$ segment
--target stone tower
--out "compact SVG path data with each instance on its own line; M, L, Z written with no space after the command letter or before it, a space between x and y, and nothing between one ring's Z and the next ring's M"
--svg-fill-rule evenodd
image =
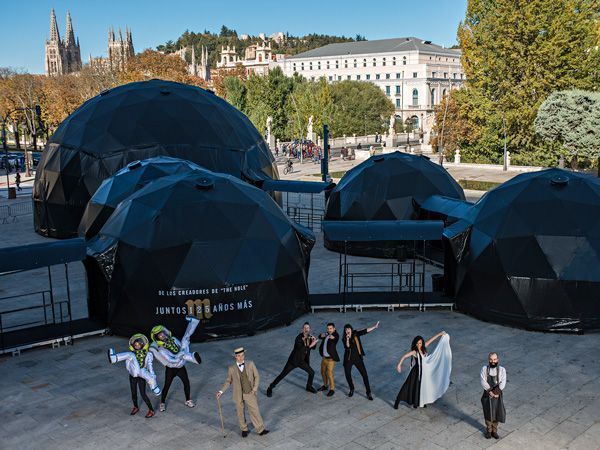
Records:
M115 35L114 28L109 28L108 49L108 60L110 69L115 71L124 70L127 60L135 55L132 39L131 31L127 26L125 37L124 39L120 27L118 33L118 39Z
M208 49L204 46L201 47L201 52L200 61L198 64L196 57L195 48L192 44L191 53L191 58L187 68L188 74L199 77L206 81L210 80L210 71L208 59ZM187 47L183 47L175 53L183 60L186 61L186 56L188 49Z
M46 40L45 47L45 65L46 75L53 76L66 74L79 71L82 66L79 41L75 39L71 17L68 11L67 16L66 35L64 40L60 39L55 13L52 8L50 19L50 38Z

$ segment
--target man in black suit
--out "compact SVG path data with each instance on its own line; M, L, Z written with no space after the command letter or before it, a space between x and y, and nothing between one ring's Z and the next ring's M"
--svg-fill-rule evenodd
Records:
M317 345L317 339L310 334L311 329L309 323L305 322L301 333L296 337L293 349L283 370L269 386L267 389L267 396L271 398L273 390L279 382L283 380L294 368L299 368L308 373L308 377L306 390L313 393L317 392L313 386L314 372L310 365L310 351Z
M319 349L320 355L322 356L321 373L323 380L323 385L318 391L322 391L328 390L327 396L330 397L334 395L335 386L334 377L334 371L335 363L340 360L336 349L337 343L339 339L339 335L335 329L335 325L332 323L327 323L327 332L320 335L321 343Z

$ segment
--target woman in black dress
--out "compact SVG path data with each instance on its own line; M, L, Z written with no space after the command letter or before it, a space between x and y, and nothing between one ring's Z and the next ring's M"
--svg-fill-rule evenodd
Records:
M446 333L442 331L425 342L423 336L416 336L413 340L411 346L411 350L402 357L397 366L398 373L401 373L401 366L405 359L411 357L411 370L407 378L401 388L397 396L393 408L398 409L399 403L402 401L416 408L420 405L420 394L422 375L423 359L427 357L427 347L437 339Z
M354 330L350 324L345 324L342 342L344 347L344 352L343 365L346 379L350 389L348 396L352 397L354 393L354 385L351 374L352 366L356 366L363 379L366 390L366 395L369 400L373 400L372 396L367 372L363 360L365 354L364 349L360 340L360 336L367 334L378 328L379 321L374 326L360 330Z

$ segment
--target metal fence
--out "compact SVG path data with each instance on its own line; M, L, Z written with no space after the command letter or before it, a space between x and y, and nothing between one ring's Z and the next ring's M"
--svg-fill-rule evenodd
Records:
M32 202L22 202L5 205L0 205L0 224L5 224L18 221L18 217L27 215L32 214Z

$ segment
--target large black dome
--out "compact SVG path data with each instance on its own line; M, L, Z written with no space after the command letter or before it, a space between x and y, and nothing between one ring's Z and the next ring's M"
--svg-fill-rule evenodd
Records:
M336 221L408 220L417 218L416 204L420 204L434 194L464 200L464 192L460 186L444 168L432 162L427 157L397 152L375 155L348 171L332 191L326 205L325 220ZM351 254L378 257L395 257L397 244L392 242L373 242L369 243L347 243L346 250ZM325 240L325 245L329 250L344 251L344 244Z
M590 176L558 169L549 169L543 171L519 175L484 195L463 218L449 227L445 232L451 251L447 263L446 274L450 276L451 290L455 292L460 309L482 319L537 330L581 331L600 328L600 180Z
M274 159L263 138L245 115L210 91L183 84L159 80L151 80L128 84L106 91L84 103L60 125L48 142L37 170L33 193L35 230L42 235L61 238L74 236L87 203L102 181L132 161L163 155L189 160L215 172L226 173L245 180L279 178Z
M233 177L203 170L163 177L149 183L119 204L97 236L90 241L86 264L90 288L89 310L91 318L103 321L117 334L128 335L137 330L149 329L158 322L178 331L184 327L183 314L192 313L203 319L198 337L223 336L254 332L274 325L289 323L307 310L309 257L315 235L290 220L267 193Z

